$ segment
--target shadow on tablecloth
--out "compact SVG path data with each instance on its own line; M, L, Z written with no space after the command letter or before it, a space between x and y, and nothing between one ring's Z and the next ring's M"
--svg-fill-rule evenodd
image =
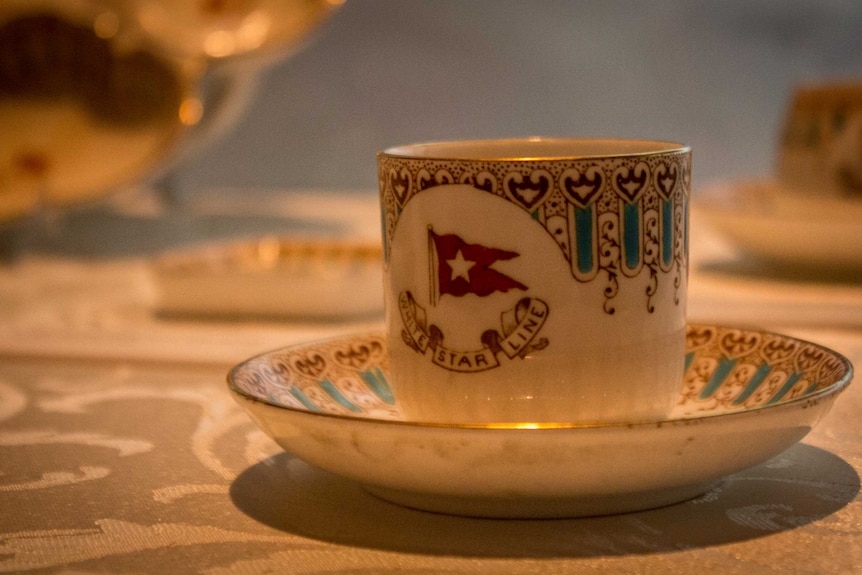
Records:
M840 525L831 525L829 517L852 502L860 491L860 477L848 463L830 452L800 443L773 460L724 480L720 485L697 499L659 509L615 516L553 520L493 520L448 516L407 509L375 498L357 484L316 469L287 454L280 454L247 469L231 485L231 496L235 505L251 518L281 531L333 543L396 552L472 557L527 558L613 556L672 552L744 541L799 528L817 521L818 534L840 534Z

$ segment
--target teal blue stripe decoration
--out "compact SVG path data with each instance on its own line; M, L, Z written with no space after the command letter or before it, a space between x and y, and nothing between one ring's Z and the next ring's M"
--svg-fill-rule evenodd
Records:
M684 217L684 252L686 255L686 259L689 252L689 208L687 200L683 196L682 203L683 201Z
M593 258L593 208L591 204L585 208L575 207L576 238L577 248L578 268L580 272L585 273L592 271L594 265Z
M359 413L363 410L356 406L345 397L341 393L329 380L324 380L319 383L321 388L325 391L340 405L353 412Z
M787 380L784 384L774 396L767 402L767 406L773 404L781 400L793 387L798 381L802 375L801 373L793 373Z
M630 268L637 268L640 258L639 250L640 234L640 217L638 203L625 203L623 210L624 225L623 234L623 241L625 249L625 257L626 265Z
M384 402L394 406L395 399L391 389L385 376L380 368L374 368L376 369L358 373L360 376L374 393Z
M820 381L814 381L816 382L811 383L804 393L803 396L807 396L813 393L818 389L820 385Z
M290 393L308 409L308 410L316 412L320 412L321 410L305 396L300 389L294 386L290 388Z
M745 402L758 388L772 370L772 367L764 363L759 367L742 392L733 402L734 405L739 405Z
M710 397L719 389L736 365L736 360L722 358L715 370L710 380L702 391L699 397L702 399L706 399Z
M694 355L695 357L695 352L690 352L686 354L685 358L685 362L684 371L686 371L687 372L691 365L693 361Z
M671 263L673 255L673 201L669 199L667 200L662 200L662 230L663 248L662 256L664 265L667 266Z

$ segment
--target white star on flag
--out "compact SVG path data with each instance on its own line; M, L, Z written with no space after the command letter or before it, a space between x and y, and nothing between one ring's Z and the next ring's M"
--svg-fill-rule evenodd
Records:
M463 255L461 250L457 251L455 259L446 260L452 271L450 282L459 277L463 277L466 281L470 281L469 271L476 265L476 262L471 260L466 260Z

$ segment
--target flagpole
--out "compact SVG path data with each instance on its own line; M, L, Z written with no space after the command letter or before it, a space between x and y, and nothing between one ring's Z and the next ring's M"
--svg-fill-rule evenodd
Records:
M429 297L431 306L436 306L436 301L437 281L436 272L434 268L434 258L435 254L433 236L433 226L429 223L427 227L428 231L428 256L430 292Z

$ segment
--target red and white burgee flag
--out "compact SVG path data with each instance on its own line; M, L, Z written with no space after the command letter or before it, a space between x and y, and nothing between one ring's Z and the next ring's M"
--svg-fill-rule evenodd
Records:
M467 243L456 234L439 235L429 228L429 262L431 269L431 303L436 303L440 296L447 294L458 297L473 293L483 298L495 292L507 292L512 289L528 290L527 286L491 267L497 261L510 260L521 255L516 252Z

